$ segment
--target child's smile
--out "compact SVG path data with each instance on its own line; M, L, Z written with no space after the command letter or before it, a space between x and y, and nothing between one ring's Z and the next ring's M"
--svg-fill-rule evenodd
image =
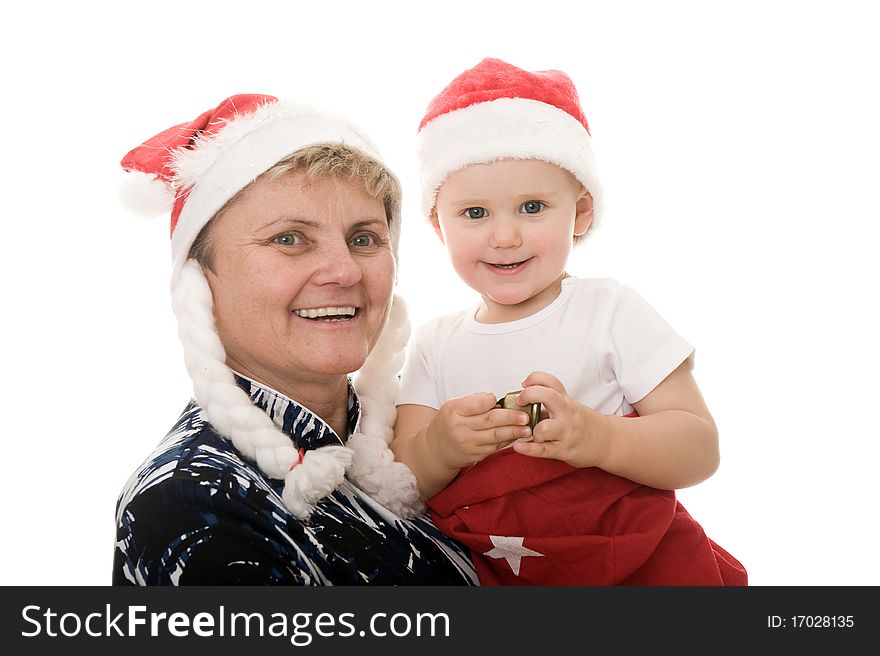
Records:
M487 262L486 264L494 270L499 275L514 275L522 271L531 262L533 258L529 258L518 262L508 263L493 263Z

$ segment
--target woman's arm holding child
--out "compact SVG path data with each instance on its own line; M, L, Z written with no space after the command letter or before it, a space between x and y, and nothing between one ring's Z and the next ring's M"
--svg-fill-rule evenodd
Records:
M534 372L523 381L524 389L517 402L523 404L542 402L549 414L548 418L538 423L531 442L517 442L513 447L519 452L530 456L560 459L576 467L596 467L642 484L661 489L679 489L697 484L711 476L720 464L717 428L687 364L683 363L645 397L633 404L640 416L631 418L601 414L580 404L569 396L557 378L542 372Z

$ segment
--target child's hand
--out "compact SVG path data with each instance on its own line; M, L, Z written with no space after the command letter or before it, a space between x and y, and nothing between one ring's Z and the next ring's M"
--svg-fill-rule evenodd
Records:
M497 399L491 393L478 393L451 399L442 405L427 428L427 439L434 456L447 468L457 470L480 461L489 455L518 439L529 437L531 432L528 426L529 416L523 411L496 408Z
M553 375L543 372L533 372L523 382L523 389L516 400L519 405L541 402L548 416L536 425L531 441L519 441L512 447L519 453L535 457L559 459L575 467L586 467L601 466L610 449L610 428L604 415L584 406L569 396L561 382Z

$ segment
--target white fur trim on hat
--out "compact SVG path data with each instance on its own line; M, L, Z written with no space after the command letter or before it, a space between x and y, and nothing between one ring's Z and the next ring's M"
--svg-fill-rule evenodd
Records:
M557 165L571 172L593 196L594 217L598 218L602 209L602 194L596 162L592 151L590 136L584 125L565 111L547 103L524 98L502 98L479 103L440 115L425 125L419 133L419 157L421 164L422 212L430 218L439 188L447 176L470 165L491 162L502 159L540 159Z
M177 184L182 188L191 188L172 236L172 280L177 276L186 261L192 244L203 227L227 201L271 167L289 155L305 147L321 143L341 143L362 152L377 161L382 162L374 146L352 126L342 119L311 107L280 102L270 102L250 113L238 116L213 136L197 138L192 147L175 149L172 164Z

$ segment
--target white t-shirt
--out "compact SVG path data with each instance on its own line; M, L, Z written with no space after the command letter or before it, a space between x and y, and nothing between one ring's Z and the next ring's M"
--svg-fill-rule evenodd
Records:
M477 392L491 392L499 397L522 388L522 382L532 371L544 371L559 378L569 395L584 405L604 414L624 415L632 411L632 404L641 400L686 359L693 366L694 349L635 291L613 279L580 279L571 277L563 280L560 294L553 302L533 315L509 323L489 324L477 322L474 317L479 306L433 319L418 329L407 354L397 404L417 404L437 408L449 399Z

